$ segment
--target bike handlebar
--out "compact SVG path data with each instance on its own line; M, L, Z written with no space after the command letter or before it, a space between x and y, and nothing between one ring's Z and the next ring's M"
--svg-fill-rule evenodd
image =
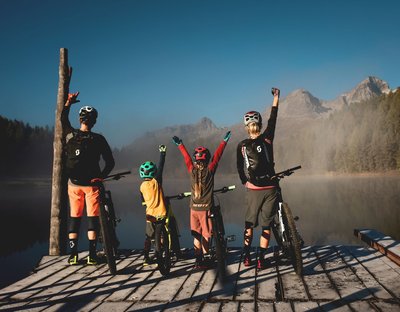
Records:
M126 171L124 172L117 173L115 174L109 175L103 179L103 181L114 180L118 180L126 175L131 173L131 171Z
M213 193L226 193L226 192L234 190L237 187L234 185L230 185L232 186L225 186L219 189L214 190ZM171 196L167 196L168 199L182 199L182 198L191 196L191 192L184 192L179 194Z
M279 178L278 179L284 178L284 176L288 176L294 173L294 171L300 169L301 167L301 165L298 165L298 166L291 168L285 170L277 173L275 175L271 177L271 181L273 179Z

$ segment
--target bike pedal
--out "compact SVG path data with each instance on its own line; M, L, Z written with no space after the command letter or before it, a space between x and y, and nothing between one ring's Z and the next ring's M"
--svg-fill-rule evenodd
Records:
M236 236L234 235L228 235L226 238L227 242L232 242L236 240Z

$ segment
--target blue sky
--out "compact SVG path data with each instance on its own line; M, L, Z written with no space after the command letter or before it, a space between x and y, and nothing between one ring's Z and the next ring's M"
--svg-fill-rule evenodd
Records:
M42 126L53 126L57 95L59 55L60 48L68 48L69 63L74 70L70 91L80 91L81 102L71 112L71 122L77 127L77 111L81 105L93 105L99 110L99 119L94 131L103 133L112 146L121 147L147 131L173 125L194 123L206 115L221 127L241 122L243 113L251 109L264 111L272 100L269 90L273 85L281 88L283 97L298 88L304 88L318 98L329 100L352 88L368 76L376 76L388 82L392 88L400 86L400 1L332 1L229 1L189 0L176 1L160 0L67 1L45 0L0 0L0 115Z

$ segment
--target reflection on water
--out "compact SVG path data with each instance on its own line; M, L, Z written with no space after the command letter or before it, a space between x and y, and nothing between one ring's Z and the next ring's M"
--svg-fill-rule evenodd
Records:
M400 176L362 177L303 177L295 175L284 179L281 183L284 198L293 210L293 214L299 216L298 227L307 245L338 244L363 244L352 235L355 228L372 228L391 236L396 239L400 240L400 192ZM0 259L1 277L5 276L4 272L28 272L26 266L22 269L22 262L30 262L29 270L35 265L42 255L48 252L48 241L51 191L50 182L45 183L15 184L1 185L0 194L1 201L0 216ZM141 204L138 187L140 182L136 177L131 176L119 181L108 182L107 187L111 190L118 217L122 219L117 228L122 248L130 249L143 248L145 228L144 208ZM218 195L222 208L227 235L235 234L237 239L231 246L241 246L245 211L244 204L245 190L236 176L223 177L216 174L216 188L226 185L236 184L236 191ZM192 241L189 229L189 217L188 198L173 201L173 210L179 223L181 234L181 246L192 247ZM189 179L169 180L167 176L164 182L165 194L172 195L189 190ZM86 231L81 231L80 250L87 249ZM10 279L6 281L2 278L0 287L15 280ZM81 227L85 230L85 222ZM259 240L255 238L254 245Z

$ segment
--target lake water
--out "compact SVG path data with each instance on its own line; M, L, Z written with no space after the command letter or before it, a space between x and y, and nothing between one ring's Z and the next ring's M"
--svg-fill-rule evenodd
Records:
M361 245L364 244L353 236L354 228L374 228L400 241L400 176L361 176L357 177L335 176L313 177L294 175L281 180L281 184L284 198L289 204L294 214L300 217L297 225L306 245L342 244ZM2 182L0 190L0 247L0 288L27 275L44 254L48 254L48 247L51 189L50 181L17 181L6 183ZM143 248L145 227L144 208L141 204L138 188L140 182L136 177L130 176L118 181L108 182L107 186L112 192L116 213L121 220L117 229L122 248L127 249ZM218 195L221 204L227 235L236 235L236 240L230 246L241 246L245 211L244 204L245 191L236 175L221 177L217 174L215 182L217 188L227 185L236 184L236 191ZM173 201L173 209L179 224L181 235L181 247L192 247L192 240L189 229L189 217L188 198ZM165 194L171 195L190 190L188 179L172 180L164 179ZM79 250L87 250L87 245L85 223L83 222ZM260 231L258 228L253 245L257 244Z

